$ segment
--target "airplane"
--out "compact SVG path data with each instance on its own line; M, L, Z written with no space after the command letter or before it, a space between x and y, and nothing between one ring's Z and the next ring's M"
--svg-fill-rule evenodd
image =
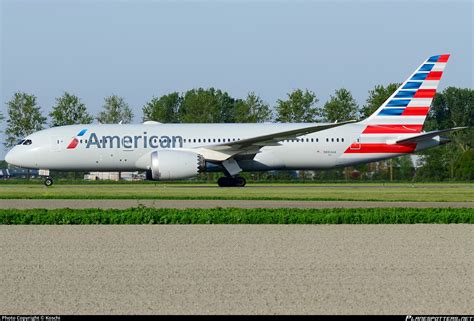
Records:
M450 142L442 134L466 128L462 127L426 132L421 131L450 54L432 56L422 63L382 105L369 117L360 121L349 121L330 123L304 123L164 124L148 120L142 124L92 124L61 126L41 130L25 137L7 153L5 160L9 163L20 167L64 171L146 171L146 179L163 181L185 179L195 177L202 172L223 172L224 176L218 179L219 187L244 187L247 181L238 174L245 171L291 170L315 170L328 169L378 161L409 154ZM53 185L53 178L49 176L43 181L46 186Z

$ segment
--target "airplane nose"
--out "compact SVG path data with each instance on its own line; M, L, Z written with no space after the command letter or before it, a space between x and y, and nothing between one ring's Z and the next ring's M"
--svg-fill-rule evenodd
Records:
M11 157L10 152L7 152L6 156L5 157L5 161L8 163L10 163Z
M16 165L15 158L16 160L15 153L13 150L11 150L8 152L7 153L5 157L5 161L10 164L15 165Z

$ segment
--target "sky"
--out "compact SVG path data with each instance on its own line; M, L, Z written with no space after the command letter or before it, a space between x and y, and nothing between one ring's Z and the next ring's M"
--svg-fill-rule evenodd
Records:
M66 90L80 97L92 114L98 113L106 96L113 94L123 96L135 113L135 122L141 122L143 104L152 98L175 91L181 92L198 87L216 87L242 99L252 90L272 106L295 88L309 89L315 92L322 105L336 89L343 87L349 89L359 104L364 104L368 91L376 85L404 81L428 56L449 53L451 57L439 88L453 86L473 88L474 50L473 37L474 0L435 1L405 0L399 1L309 1L293 0L281 1L152 1L74 0L70 1L0 0L0 112L6 115L6 103L16 91L24 91L35 95L44 113L49 113L57 98ZM6 154L1 143L0 160ZM0 125L0 132L6 128L5 120ZM0 144L4 138L0 133Z

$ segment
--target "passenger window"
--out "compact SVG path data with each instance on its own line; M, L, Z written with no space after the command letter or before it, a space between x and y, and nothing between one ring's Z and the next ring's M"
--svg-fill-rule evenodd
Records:
M334 142L334 138L331 138L331 142Z
M219 144L220 143L220 139L218 139Z
M326 138L326 142L329 142L329 138Z
M341 141L344 142L344 138L341 138Z
M319 138L316 138L316 142L319 142Z
M336 141L339 142L339 138L337 138Z
M193 139L193 142L196 143L196 139Z

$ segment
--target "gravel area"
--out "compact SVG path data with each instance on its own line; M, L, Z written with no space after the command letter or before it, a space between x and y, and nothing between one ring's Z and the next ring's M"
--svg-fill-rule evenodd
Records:
M209 225L47 226L0 226L0 313L5 314L472 314L474 310L474 225L415 225Z

